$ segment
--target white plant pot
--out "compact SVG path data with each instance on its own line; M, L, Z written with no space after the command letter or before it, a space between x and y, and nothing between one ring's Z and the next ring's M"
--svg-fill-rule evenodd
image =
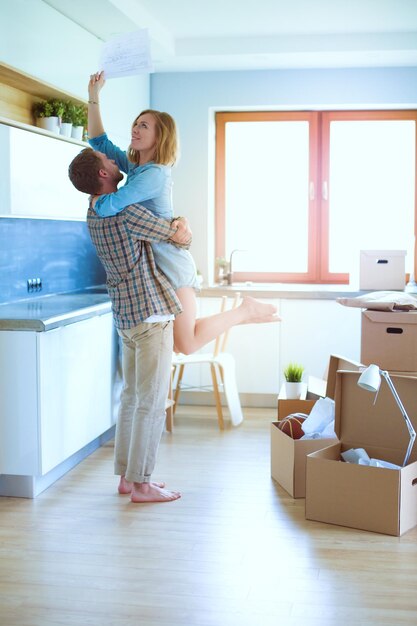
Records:
M60 133L62 135L67 137L71 137L72 127L72 123L61 122Z
M72 127L71 136L73 138L81 141L83 137L83 130L84 130L83 126L74 126Z
M286 396L287 399L300 399L304 389L304 384L301 382L286 382L285 384Z
M37 118L37 126L46 130L59 134L60 130L59 118L57 117L52 116L50 117Z

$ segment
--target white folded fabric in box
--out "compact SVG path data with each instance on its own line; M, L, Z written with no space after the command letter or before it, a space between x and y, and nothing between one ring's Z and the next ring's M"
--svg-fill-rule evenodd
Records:
M343 460L348 463L352 463L366 466L386 468L387 469L401 469L401 466L385 461L378 459L370 458L366 451L362 448L353 449L353 448L341 453Z
M325 398L320 398L314 405L308 417L303 423L301 427L305 435L300 439L316 439L321 438L336 437L334 430L335 408L334 400L327 397Z

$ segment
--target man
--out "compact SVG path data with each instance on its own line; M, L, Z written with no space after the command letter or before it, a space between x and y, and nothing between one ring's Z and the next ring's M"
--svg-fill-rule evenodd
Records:
M151 482L151 475L155 465L156 457L165 422L165 407L170 382L173 345L173 320L175 315L181 312L181 306L170 283L157 268L153 256L151 242L170 241L186 246L192 237L186 218L178 218L170 222L156 217L142 206L136 204L128 207L114 217L99 218L90 206L87 215L87 223L91 238L107 274L107 283L115 324L123 343L123 386L115 439L115 474L120 476L119 493L131 494L131 502L164 502L180 498L180 492L167 490L164 484ZM122 176L116 164L102 153L86 148L74 158L69 167L69 178L78 190L93 195L115 192Z

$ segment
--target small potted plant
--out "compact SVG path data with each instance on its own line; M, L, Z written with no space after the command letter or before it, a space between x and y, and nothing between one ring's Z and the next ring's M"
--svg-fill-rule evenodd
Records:
M49 131L59 133L59 117L55 115L54 108L50 100L41 100L34 103L32 107L32 111L36 121L36 125L39 127Z
M300 398L302 391L302 379L305 368L301 365L296 363L289 363L285 369L283 373L286 381L286 395L287 399L296 399Z
M60 122L65 111L65 103L62 101L58 99L51 99L47 102L49 102L52 108L52 115L58 117Z
M83 138L83 133L87 126L87 107L84 105L73 105L72 114L72 124L73 124L71 136L73 138L81 141Z
M64 108L62 113L60 130L60 134L69 137L71 137L73 122L73 112L75 105L70 101L68 100L63 103L64 104Z

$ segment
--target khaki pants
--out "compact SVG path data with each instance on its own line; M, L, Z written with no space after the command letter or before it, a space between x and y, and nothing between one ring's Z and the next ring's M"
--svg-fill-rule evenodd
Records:
M141 323L134 328L118 331L123 343L123 357L122 362L124 383L116 428L115 447L115 474L124 475L129 482L149 482L155 465L157 452L165 423L166 413L165 408L169 390L173 345L173 321L157 323Z

